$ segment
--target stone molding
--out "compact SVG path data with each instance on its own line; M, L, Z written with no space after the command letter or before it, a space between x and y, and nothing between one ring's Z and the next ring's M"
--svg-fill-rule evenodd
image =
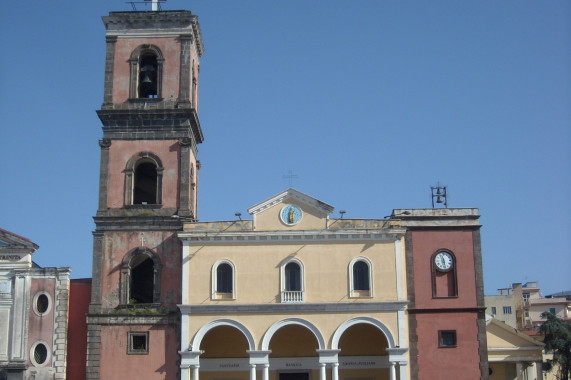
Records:
M333 241L361 241L365 240L386 241L392 241L399 240L405 234L405 230L401 229L392 229L386 231L340 230L331 231L325 230L294 231L244 232L191 232L183 231L178 234L179 238L189 240L194 246L198 242L201 244L215 244L223 242L244 243L261 243L266 244L270 242L317 242L315 243L325 242L329 243Z
M250 304L214 305L196 305L192 304L186 305L178 305L181 313L194 315L197 314L217 314L258 313L287 313L320 312L365 312L388 311L395 311L404 310L409 301L387 301L385 302L365 302L361 303L351 302L325 303L315 303L293 304L283 303L269 304Z
M115 314L87 314L87 321L88 325L106 326L119 325L171 325L178 326L180 323L180 318L178 314L143 314L137 315Z
M146 12L138 12L110 12L109 16L101 17L104 23L107 31L106 36L130 37L135 36L139 37L150 36L167 36L190 35L197 47L198 56L204 55L204 48L198 18L189 11L168 11Z

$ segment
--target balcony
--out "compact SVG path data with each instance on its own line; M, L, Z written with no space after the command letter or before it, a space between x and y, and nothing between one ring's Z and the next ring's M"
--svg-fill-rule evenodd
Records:
M305 302L305 296L304 291L282 291L281 294L281 303L301 303Z

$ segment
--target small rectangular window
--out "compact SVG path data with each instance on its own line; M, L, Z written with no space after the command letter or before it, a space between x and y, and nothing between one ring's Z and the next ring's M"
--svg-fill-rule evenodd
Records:
M511 306L504 306L503 309L503 313L506 314L512 314L512 310Z
M128 354L133 354L135 355L140 354L148 354L149 350L149 337L148 332L128 332Z
M549 311L552 315L556 315L556 309L554 308L550 308Z
M455 330L452 330L448 331L439 331L439 347L457 347L456 332Z
M497 312L496 307L491 307L491 313L492 315L496 315Z

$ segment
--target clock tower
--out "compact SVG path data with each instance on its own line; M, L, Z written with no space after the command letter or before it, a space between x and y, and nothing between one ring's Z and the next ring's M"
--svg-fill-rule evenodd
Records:
M393 211L393 217L398 218L407 230L405 237L405 251L408 304L408 323L410 358L410 378L419 380L448 379L488 380L488 370L484 295L479 214L476 208L434 208L429 209L398 209Z
M176 379L178 371L179 321L177 305L181 302L181 244L177 236L184 220L194 220L197 216L197 174L200 164L197 158L197 145L204 141L198 117L198 90L199 60L203 53L203 45L197 16L188 11L134 11L130 12L113 12L102 18L106 31L106 49L103 105L97 112L102 124L103 135L99 143L101 151L98 209L95 218L92 293L88 317L87 379L136 378L155 379Z

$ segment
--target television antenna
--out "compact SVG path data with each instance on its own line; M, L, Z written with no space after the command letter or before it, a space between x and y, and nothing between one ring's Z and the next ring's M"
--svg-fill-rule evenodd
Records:
M160 11L162 10L161 3L163 3L167 1L165 0L146 0L142 1L134 1L128 2L126 3L131 4L132 8L133 11L137 11L137 4L145 4L145 7L151 4L151 10L154 11Z

